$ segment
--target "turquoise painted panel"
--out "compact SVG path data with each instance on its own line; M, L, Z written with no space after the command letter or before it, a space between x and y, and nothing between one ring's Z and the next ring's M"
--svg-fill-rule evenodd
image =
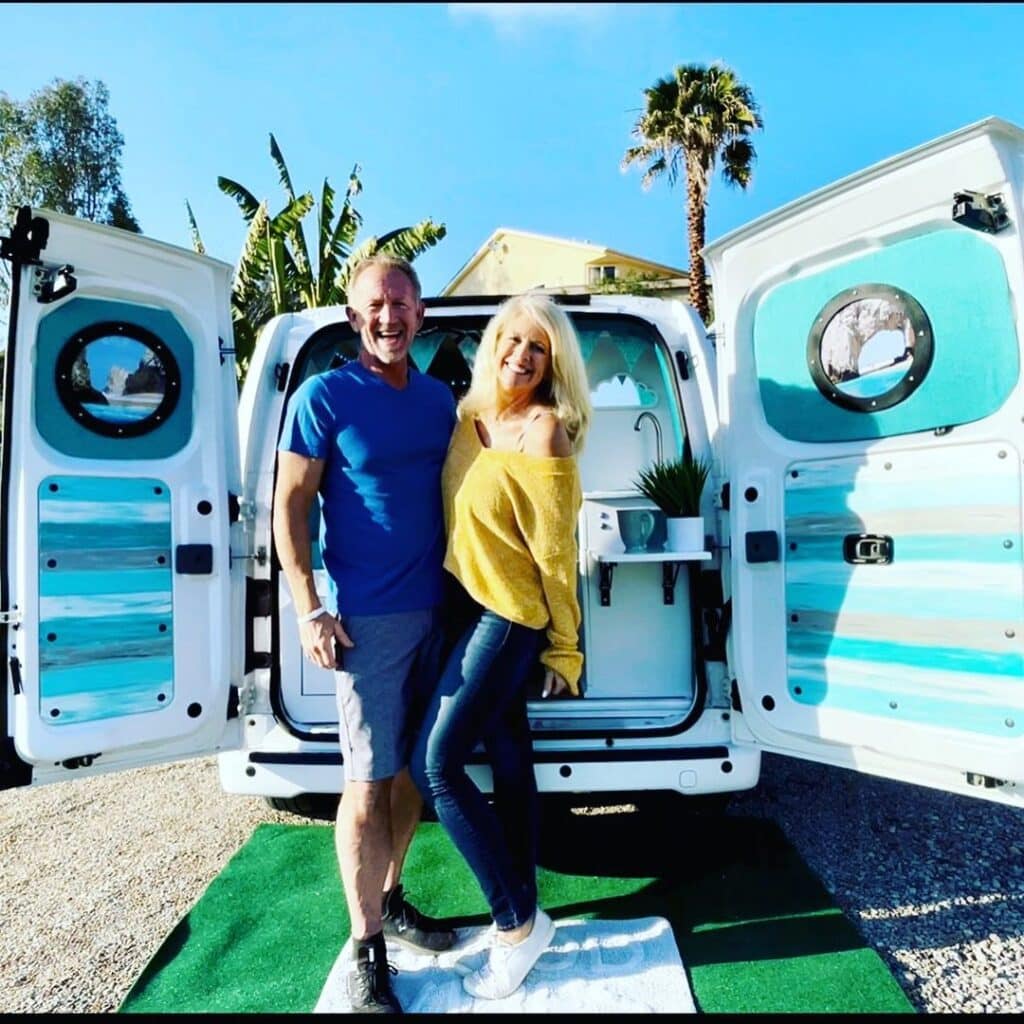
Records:
M759 302L754 318L753 347L761 399L768 424L786 438L811 442L846 441L903 434L978 420L995 412L1011 393L1020 372L1014 311L1001 255L989 241L968 229L947 228L899 242L831 268L772 288ZM813 383L806 359L806 343L816 317L829 300L846 289L868 283L889 285L907 292L922 305L931 323L935 345L933 366L920 386L904 403L870 414L843 409L826 400Z
M824 484L804 490L791 488L787 496L787 515L804 516L825 512L831 514L839 507L863 513L896 507L912 510L935 507L937 495L931 487L922 487L918 480L901 481L896 477L883 485L875 484L864 485L851 473L846 482L831 486ZM968 489L972 507L985 506L1014 508L1018 496L1014 489L1014 481L1004 475L989 472L984 474L971 475L968 479L956 481L957 502Z
M997 443L814 461L792 466L786 479L784 565L787 626L787 674L789 695L795 703L1002 736L1011 733L1005 721L1024 722L1024 619L1024 602L1019 465ZM851 564L844 559L843 540L850 532L890 536L893 560L889 565Z
M43 719L56 726L154 711L171 705L174 696L171 505L168 485L156 479L54 476L41 482L38 493L39 529L39 711Z
M104 658L87 665L79 664L53 670L47 694L48 698L80 697L83 702L96 699L96 718L110 718L109 710L100 703L103 697L122 700L126 692L133 692L140 687L154 691L162 689L172 670L171 659L167 657L147 657L138 658ZM60 719L67 717L62 705Z
M90 665L52 670L51 688L41 699L40 714L54 725L85 722L155 710L170 705L172 695L165 682L174 674L170 659L145 658L116 665L100 662ZM118 705L117 711L112 714L111 703Z
M873 587L863 578L869 572L882 573L885 568L868 566L851 573L846 584L786 584L787 608L791 614L806 610L820 611L826 613L881 614L906 618L909 629L916 621L925 623L935 618L992 621L994 636L1002 632L1003 624L1018 622L1021 614L1021 598L1019 590L1000 593L997 589L975 584L968 577L959 588L952 579L948 581L945 589L922 586L918 588L897 588Z
M192 400L195 383L195 364L193 344L178 321L169 311L141 305L104 299L74 298L43 317L38 329L34 386L35 425L43 439L61 453L75 457L117 460L134 460L166 457L182 449L191 437L193 421ZM181 376L181 398L166 421L148 433L138 437L111 438L97 434L84 427L71 416L58 398L55 381L57 359L65 344L90 325L108 321L126 322L149 330L167 345L178 364Z
M102 632L118 637L116 657L133 659L164 656L169 659L174 651L170 626L170 615L149 615L113 614L102 620ZM95 641L97 624L95 620L65 616L47 619L40 654L40 667L44 669L73 666L80 661L82 650L88 650Z
M1024 719L1018 706L998 705L946 699L931 694L924 696L901 693L899 699L894 701L885 693L878 691L865 692L858 684L846 685L831 674L826 681L812 676L792 674L789 683L791 697L813 707L826 703L833 709L862 713L893 721L909 721L944 728L954 719L959 730L1002 738L1016 738L1024 734Z
M998 652L932 645L924 646L893 642L851 638L823 633L808 633L791 637L788 647L790 656L821 660L827 657L858 661L874 662L881 665L901 665L932 670L1005 676L1019 681L1024 675L1024 656L1015 652Z
M119 564L116 570L84 571L69 573L63 577L54 572L44 571L41 565L40 597L80 595L89 596L112 592L109 588L115 588L119 595L137 595L141 598L151 593L169 593L168 572L163 569L136 569L130 573L123 573ZM111 549L111 557L116 557L115 549Z

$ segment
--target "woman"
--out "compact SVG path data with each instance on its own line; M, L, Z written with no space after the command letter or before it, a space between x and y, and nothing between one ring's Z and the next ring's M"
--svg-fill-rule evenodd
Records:
M575 529L582 498L576 461L590 418L589 388L578 341L567 315L546 296L528 294L505 301L485 330L476 355L470 389L459 406L457 423L442 475L448 543L445 564L469 609L468 623L449 656L412 757L413 777L474 873L489 903L496 933L483 968L463 978L464 988L473 996L500 1000L518 988L554 935L554 922L537 904L536 857L539 810L526 705L526 686L539 657L546 670L541 696L578 693L583 658L578 649L577 552ZM493 773L493 808L464 770L475 747L482 741Z

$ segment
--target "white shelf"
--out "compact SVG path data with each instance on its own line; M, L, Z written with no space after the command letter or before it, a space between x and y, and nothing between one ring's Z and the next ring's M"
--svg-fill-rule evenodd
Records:
M678 552L673 551L628 553L596 552L591 550L589 553L598 563L658 562L706 561L712 559L712 553L708 551Z

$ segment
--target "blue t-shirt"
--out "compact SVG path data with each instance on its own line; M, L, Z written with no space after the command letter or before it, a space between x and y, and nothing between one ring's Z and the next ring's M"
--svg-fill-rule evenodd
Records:
M447 385L410 367L407 386L402 391L391 387L355 360L342 367L306 379L291 397L278 449L326 461L320 487L322 507L321 538L323 562L330 581L331 610L342 614L375 615L428 609L441 603L445 540L440 478L455 420L454 400Z

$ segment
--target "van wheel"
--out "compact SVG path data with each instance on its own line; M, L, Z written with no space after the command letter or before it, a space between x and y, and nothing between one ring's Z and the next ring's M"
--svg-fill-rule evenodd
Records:
M340 794L310 793L302 793L292 797L266 797L266 802L272 809L316 820L332 820L336 818Z

